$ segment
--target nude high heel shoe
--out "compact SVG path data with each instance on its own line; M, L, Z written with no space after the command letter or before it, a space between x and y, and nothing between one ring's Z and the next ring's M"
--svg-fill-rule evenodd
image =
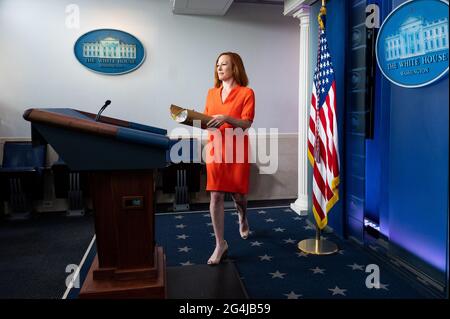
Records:
M213 266L218 265L221 261L227 257L228 249L228 245L226 241L224 239L224 245L221 252L220 253L216 259L212 259L210 258L207 263L208 265Z
M243 218L239 220L239 232L242 239L247 239L249 235L249 227L248 220L246 216L246 214L244 214ZM247 230L243 231L242 228L244 224L243 220L247 226Z
M248 221L247 222L247 230L243 231L241 229L241 222L239 225L239 230L241 238L245 240L248 238L249 234L249 230Z

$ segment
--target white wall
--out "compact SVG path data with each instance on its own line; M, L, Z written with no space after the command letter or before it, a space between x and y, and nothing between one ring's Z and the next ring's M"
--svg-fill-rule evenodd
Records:
M203 111L207 89L213 86L213 70L216 57L220 52L229 50L237 52L242 56L250 79L250 85L256 92L256 115L254 127L278 127L280 133L297 133L298 119L298 66L299 28L297 19L282 16L283 6L244 4L233 4L226 16L218 17L172 15L170 0L80 0L74 1L52 0L0 0L0 137L30 137L30 124L22 119L23 110L32 107L69 107L96 113L106 99L112 100L111 106L105 111L104 115L164 128L169 130L177 126L170 118L168 110L171 103ZM99 28L113 28L128 32L140 39L146 49L147 57L143 65L133 73L117 76L110 76L94 73L82 66L74 57L73 46L78 37L87 32ZM81 21L80 29L68 29L65 25L65 7L71 3L75 3L80 7Z

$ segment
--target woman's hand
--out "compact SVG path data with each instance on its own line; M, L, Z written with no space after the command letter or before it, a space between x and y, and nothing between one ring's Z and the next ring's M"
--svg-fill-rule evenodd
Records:
M218 128L226 122L227 122L229 116L220 114L221 115L214 115L212 120L211 120L207 123L207 127L210 128Z

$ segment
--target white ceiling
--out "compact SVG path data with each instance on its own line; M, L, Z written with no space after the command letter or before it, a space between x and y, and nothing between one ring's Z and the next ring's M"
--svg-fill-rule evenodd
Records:
M225 15L228 10L233 3L251 3L263 5L269 4L274 5L283 5L285 0L218 0L171 0L173 7L173 13L176 14L209 15Z

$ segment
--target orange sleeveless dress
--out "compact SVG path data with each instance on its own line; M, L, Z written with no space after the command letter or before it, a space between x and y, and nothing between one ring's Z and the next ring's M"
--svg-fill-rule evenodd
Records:
M222 143L214 143L214 137L220 137L211 130L208 135L209 142L212 147L206 149L207 191L215 191L235 193L248 194L249 184L250 167L248 149L248 134L242 134L238 137L227 138L226 136L231 130L225 130L235 128L228 123L224 123L218 130L221 134ZM255 113L255 98L253 90L249 88L240 86L236 86L231 91L223 103L221 97L222 87L209 89L207 97L205 109L204 113L211 116L214 115L224 114L239 119L253 121ZM217 154L216 153L221 147L221 153Z

